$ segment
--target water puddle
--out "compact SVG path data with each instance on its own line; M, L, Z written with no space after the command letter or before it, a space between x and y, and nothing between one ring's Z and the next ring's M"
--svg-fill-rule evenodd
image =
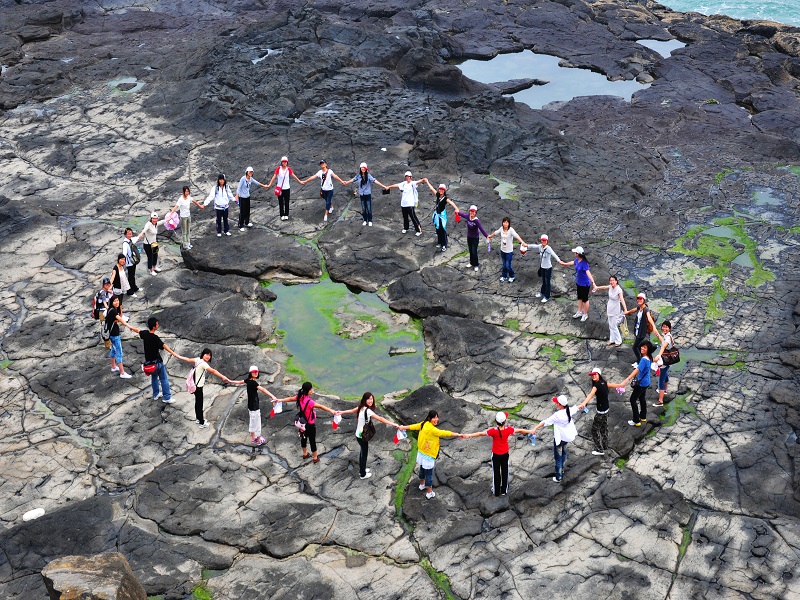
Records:
M529 78L547 81L545 85L536 85L511 95L518 101L526 103L532 108L539 109L552 102L565 102L579 96L602 95L618 96L630 101L632 94L647 88L650 84L642 84L635 81L609 81L604 75L581 68L568 68L559 66L560 58L525 50L519 53L502 54L488 61L478 60L469 60L457 65L466 77L485 84Z
M394 313L374 294L365 292L355 293L343 285L325 279L316 284L287 285L276 283L269 287L278 297L272 304L279 329L284 333L283 344L292 356L286 370L299 372L318 389L347 398L359 398L367 390L378 396L401 389L414 389L423 385L424 345L418 323L406 315ZM414 348L417 352L390 356L390 349L398 346Z
M752 258L749 253L746 252L739 255L733 259L733 263L743 267L750 268L755 268L755 264Z
M498 194L501 199L506 199L517 200L517 194L512 191L518 187L518 186L509 182L500 179L490 174L490 179L494 180L498 184L493 188Z
M135 77L124 77L107 82L108 85L112 90L127 93L132 93L140 91L144 87L144 82L138 82Z
M782 198L776 196L773 189L768 188L762 188L754 190L753 194L753 199L756 206L781 206L784 202Z
M728 239L734 239L738 236L730 227L726 226L716 226L704 230L702 233L705 235Z
M257 58L251 60L252 64L255 65L259 63L269 57L269 56L282 54L283 50L266 49L259 52L263 53Z
M685 44L677 40L662 41L647 39L642 39L635 42L650 49L662 56L662 57L667 58L672 55L674 51L685 47Z

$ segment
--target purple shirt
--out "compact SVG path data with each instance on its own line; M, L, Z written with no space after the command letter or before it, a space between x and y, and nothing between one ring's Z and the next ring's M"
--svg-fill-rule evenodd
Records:
M467 238L479 238L479 230L485 237L489 237L477 217L471 220L469 218L469 214L459 211L458 214L465 221L467 228Z

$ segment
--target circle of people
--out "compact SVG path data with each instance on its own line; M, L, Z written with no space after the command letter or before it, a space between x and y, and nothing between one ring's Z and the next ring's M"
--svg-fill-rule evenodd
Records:
M155 211L136 238L131 228L126 228L121 251L111 272L102 282L102 288L93 298L92 317L101 321L101 336L109 353L111 370L125 380L132 376L124 370L120 327L126 327L143 339L144 355L143 371L151 377L153 399L169 404L174 403L161 351L193 365L186 379L187 390L195 396L195 421L201 429L210 425L203 415L203 388L209 372L227 384L246 386L251 444L262 445L259 391L269 396L273 403L270 417L282 411L283 403L296 402L299 409L295 421L304 458L319 463L316 440L317 409L334 414L334 429L344 414L357 414L355 437L360 447L359 474L362 480L372 476L367 464L368 442L375 433L374 421L405 431L418 431L417 460L419 468L419 488L428 499L436 496L432 488L434 466L439 454L440 439L455 436L462 438L486 436L492 438L493 494L508 494L509 438L515 434L526 434L534 445L538 429L553 425L554 481L561 482L567 457L567 445L577 437L573 416L584 409L593 398L597 404L591 431L595 456L603 456L608 450L609 389L625 394L625 386L632 382L630 426L640 427L647 422L646 392L651 383L651 369L658 373L658 399L653 406L662 407L668 386L670 364L664 362L663 352L675 352L671 321L665 320L658 331L644 293L637 294L635 307L628 309L617 277L611 274L608 285L596 285L584 250L580 245L572 249L575 258L570 262L562 261L550 245L547 233L540 236L539 244L529 246L511 226L510 218L504 217L500 228L488 234L477 217L477 205L462 213L450 197L445 183L434 188L425 177L414 181L412 172L406 171L402 182L385 186L370 173L367 163L361 163L358 174L346 181L340 178L321 159L319 172L302 180L295 175L285 155L267 185L255 180L253 167L248 166L234 194L221 174L202 205L194 199L187 185L173 208L162 220ZM280 220L288 220L292 178L302 185L320 179L320 197L325 201L324 223L333 211L333 179L345 186L356 182L362 208L363 226L372 226L372 183L382 188L385 195L393 188L400 190L404 235L412 224L417 237L423 232L415 210L419 203L418 185L424 182L436 198L432 219L437 235L437 248L444 252L447 247L447 205L454 209L456 222L465 221L469 254L469 268L479 271L478 248L481 233L490 245L492 237L500 236L501 283L516 280L512 264L515 238L522 256L530 251L539 252L541 287L536 294L542 304L551 300L553 263L574 268L577 291L577 310L572 318L588 320L590 293L608 290L607 313L610 337L607 345L618 347L622 344L621 326L627 331L626 316L635 312L633 351L636 357L632 372L618 383L607 383L599 366L589 371L592 387L583 402L570 408L566 396L554 396L555 413L529 430L509 426L507 413L497 412L494 427L468 435L437 428L440 416L432 409L423 422L404 426L377 415L374 394L366 392L356 408L339 412L312 400L312 383L305 382L295 396L279 399L258 383L259 367L251 366L246 379L232 380L211 367L212 351L205 347L197 358L184 357L174 352L157 334L160 324L156 317L149 317L146 330L131 326L123 312L123 297L137 297L135 270L140 260L137 243L142 240L150 276L158 274L158 226L181 227L181 248L190 250L191 204L203 209L214 203L217 236L230 235L228 213L231 202L239 205L239 231L254 227L250 219L250 186L273 188L279 203ZM649 339L654 332L661 343L658 351ZM398 432L395 443L406 435Z

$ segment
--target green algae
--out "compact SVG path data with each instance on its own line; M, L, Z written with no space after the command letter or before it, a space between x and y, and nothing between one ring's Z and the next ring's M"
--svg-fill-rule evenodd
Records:
M560 372L566 372L572 369L574 365L572 358L563 358L563 350L557 345L552 346L543 346L539 349L539 353L549 359L550 364Z
M729 175L730 175L736 172L730 169L724 169L717 173L714 178L714 184L719 185L724 178Z
M434 584L444 595L447 600L458 600L452 591L449 578L442 572L435 569L428 558L426 557L420 561L420 565L426 572Z
M493 188L498 194L501 199L517 200L520 194L512 193L512 190L516 189L518 186L507 181L505 181L493 175L489 175L489 178L498 184Z
M402 464L400 469L396 476L396 484L394 501L395 511L398 518L403 522L405 522L402 516L402 507L407 489L415 470L417 447L417 439L409 434L409 439L411 443L411 447L410 451L406 452L399 450L395 450L392 454L395 459Z
M208 589L205 581L197 584L193 587L191 599L194 600L213 600L213 593Z
M626 468L627 463L629 460L629 458L625 458L621 457L617 459L616 458L615 464L617 468L622 469Z
M519 320L517 319L507 319L503 324L504 327L510 329L514 330L519 331Z
M661 426L672 427L683 414L696 415L696 409L687 401L691 394L684 394L675 397L672 401L664 404L664 413L660 416Z

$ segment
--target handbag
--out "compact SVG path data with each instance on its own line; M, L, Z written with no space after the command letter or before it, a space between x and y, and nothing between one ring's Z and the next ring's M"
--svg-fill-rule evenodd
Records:
M543 276L543 268L540 266L538 269L537 274L540 278Z
M294 423L298 430L298 434L302 437L305 432L306 427L309 423L310 416L306 416L304 409L301 407L300 411L296 414Z
M148 361L142 364L142 369L145 375L152 375L156 372L157 366L157 361Z
M150 243L151 249L159 248L158 247L158 243L157 241Z
M376 432L375 426L371 421L365 413L365 423L362 432L361 439L366 442L369 442L374 436Z
M382 195L389 195L391 193L391 189L385 189L381 191Z
M276 186L274 190L274 194L277 196L280 196L282 192L282 188L280 186Z
M665 366L669 366L680 362L680 355L679 348L673 345L671 349L664 350L661 355L662 362Z
M623 315L623 319L619 326L621 334L623 338L629 338L630 336L630 332L628 326L627 320L626 320Z

